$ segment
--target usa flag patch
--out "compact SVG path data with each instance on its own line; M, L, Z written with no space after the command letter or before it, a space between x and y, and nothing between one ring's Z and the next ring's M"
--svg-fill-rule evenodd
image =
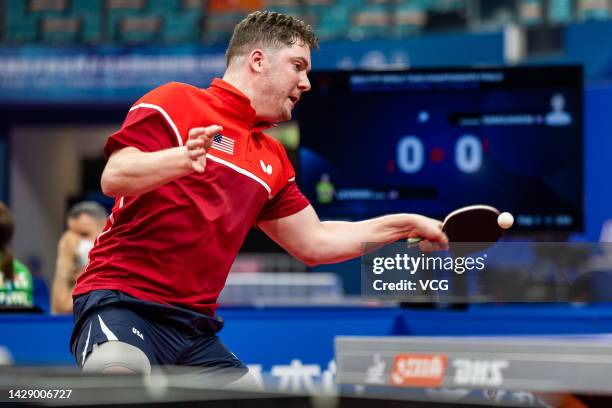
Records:
M234 143L235 143L233 139L218 133L213 137L213 141L211 147L211 148L219 150L228 154L233 155L234 153Z

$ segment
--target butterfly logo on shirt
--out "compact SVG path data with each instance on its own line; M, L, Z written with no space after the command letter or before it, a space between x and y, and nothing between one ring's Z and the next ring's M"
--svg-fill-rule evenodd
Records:
M260 160L260 164L263 171L265 173L269 175L271 175L273 170L272 166L269 164L266 165L263 161L264 160Z

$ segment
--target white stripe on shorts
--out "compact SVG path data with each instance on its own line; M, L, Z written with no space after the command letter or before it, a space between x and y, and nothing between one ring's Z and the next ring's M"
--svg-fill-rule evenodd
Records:
M93 322L90 322L88 333L86 341L82 354L82 358L81 365L83 366L84 364L87 351L90 338L91 331L92 325Z
M106 336L109 342L110 341L117 341L118 339L115 335L105 324L101 318L99 314L98 317L100 324L101 328L103 332Z

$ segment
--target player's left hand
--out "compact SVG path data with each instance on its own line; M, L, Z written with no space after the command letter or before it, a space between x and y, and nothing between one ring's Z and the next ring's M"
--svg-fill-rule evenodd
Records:
M210 125L212 126L193 128L188 132L188 140L186 143L187 150L186 151L187 158L190 168L194 171L201 173L205 172L206 162L206 154L212 144L214 135L223 130L222 126L216 125Z

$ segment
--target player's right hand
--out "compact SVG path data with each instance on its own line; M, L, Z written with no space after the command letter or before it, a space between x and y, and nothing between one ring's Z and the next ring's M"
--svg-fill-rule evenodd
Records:
M188 139L186 143L186 153L188 162L192 169L198 173L202 173L205 171L206 163L206 153L212 144L214 136L224 129L218 125L210 125L212 126L193 128L188 132Z
M443 223L439 220L415 214L411 214L410 225L407 238L419 238L419 249L424 252L438 251L448 249L448 238L442 230Z

